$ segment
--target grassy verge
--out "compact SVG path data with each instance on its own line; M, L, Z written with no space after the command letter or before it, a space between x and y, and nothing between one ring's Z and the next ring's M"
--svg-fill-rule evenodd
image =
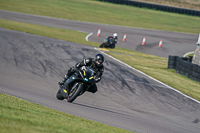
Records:
M44 107L40 105L29 102L26 101L21 99L9 96L0 93L0 125L1 133L9 133L13 132L18 133L42 133L46 132L51 133L81 133L131 133L128 131L124 130L96 122L87 120L79 117L74 116L64 113L48 108Z
M194 53L190 54L189 54L185 57L189 57L192 56L193 58L194 54Z
M154 29L169 31L174 31L191 33L198 34L200 27L199 23L200 21L200 17L197 17L172 13L170 13L135 7L101 2L94 0L37 0L0 0L0 9L13 11L39 15L60 18L90 22L102 23L107 24L118 25L143 28Z
M85 33L80 32L71 30L60 29L58 28L49 27L38 25L31 24L27 23L22 23L14 21L7 20L3 19L0 19L0 27L6 28L8 29L20 31L28 33L35 34L43 36L46 36L52 38L64 40L72 42L74 42L82 44L86 44L92 46L96 46L100 45L94 42L87 42L85 39L85 38L87 34ZM77 39L78 38L80 39Z

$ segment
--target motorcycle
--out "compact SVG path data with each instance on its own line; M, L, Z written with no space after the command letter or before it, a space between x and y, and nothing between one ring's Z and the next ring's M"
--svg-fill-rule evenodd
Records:
M108 39L104 39L104 42L98 47L103 48L103 47L106 48L115 48L115 40L114 42L111 38L108 42Z
M94 71L91 67L85 66L84 66L79 69L67 79L65 83L59 89L56 95L56 96L58 100L62 100L67 99L67 101L71 103L72 102L79 96L81 95L91 87L95 82L94 75Z

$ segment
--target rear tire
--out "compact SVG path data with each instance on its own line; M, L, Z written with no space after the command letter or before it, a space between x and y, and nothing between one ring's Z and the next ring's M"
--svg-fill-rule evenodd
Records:
M62 93L61 88L60 88L57 93L56 96L57 99L59 100L63 100L64 98L62 95Z
M71 103L72 102L77 98L82 91L82 88L83 86L81 82L77 82L79 83L75 83L72 88L73 88L75 89L71 89L69 93L69 95L67 99L67 101Z
M115 44L114 44L110 46L112 47L111 48L115 49L113 48L115 48Z

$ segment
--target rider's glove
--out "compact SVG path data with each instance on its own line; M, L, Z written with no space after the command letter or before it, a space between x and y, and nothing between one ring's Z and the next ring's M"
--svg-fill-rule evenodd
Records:
M95 82L97 83L102 79L99 77L97 78L95 78Z

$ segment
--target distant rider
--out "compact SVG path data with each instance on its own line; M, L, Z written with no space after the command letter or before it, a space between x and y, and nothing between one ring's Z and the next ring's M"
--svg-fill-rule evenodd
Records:
M104 67L103 64L104 60L104 56L102 54L98 54L94 57L96 58L90 58L84 59L80 62L79 62L74 66L76 67L71 67L68 71L68 72L60 83L59 81L58 83L60 86L64 84L67 79L75 72L76 72L76 70L83 66L90 66L92 69L93 67L93 69L95 73L94 78L97 84L101 79L101 77L104 71ZM90 92L95 93L97 91L97 87L96 84L94 84L87 90Z
M117 44L117 39L118 41L117 34L118 33L114 33L113 36L108 36L106 40L107 41L107 45L108 43L112 49L113 48L115 47L115 44Z

